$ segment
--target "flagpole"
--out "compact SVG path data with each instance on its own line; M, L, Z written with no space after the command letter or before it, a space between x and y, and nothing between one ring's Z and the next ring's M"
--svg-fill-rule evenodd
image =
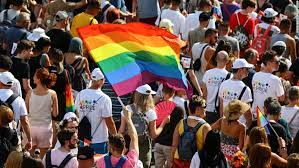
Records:
M118 100L123 108L125 108L125 106L120 97L117 97Z

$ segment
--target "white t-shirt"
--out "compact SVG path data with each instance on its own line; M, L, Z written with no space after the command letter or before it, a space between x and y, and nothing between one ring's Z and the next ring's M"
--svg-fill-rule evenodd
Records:
M18 10L10 9L9 8L7 12L8 16L8 20L13 20L16 16L20 14L20 11ZM4 14L5 10L3 10L0 14L0 22L2 22L4 18Z
M261 28L265 30L268 29L268 28L270 25L266 23L260 23L259 25L258 23L255 27L254 32L254 37L257 37L258 29L259 28ZM273 25L272 26L270 31L274 32L272 34L272 36L277 34L281 31L280 30L277 26ZM261 33L260 31L259 33Z
M75 103L75 107L79 114L79 120L81 121L83 117L87 115L87 117L91 124L91 134L95 134L93 136L92 143L100 143L107 142L108 140L108 128L105 122L104 118L111 117L112 115L112 103L110 98L100 90L89 89L85 89L81 91L80 91L76 99Z
M166 9L162 11L161 16L158 16L158 17L155 24L157 25L155 26L159 26L160 21L163 19L168 19L172 22L174 26L173 27L174 34L179 36L179 35L183 33L184 29L185 21L185 17L177 10Z
M145 118L148 123L152 121L157 120L157 116L156 112L152 109L151 109L145 112ZM133 112L133 111L130 105L128 105L126 106L129 112ZM124 116L123 111L121 111L121 116Z
M184 32L182 38L183 40L187 40L188 38L188 36L189 32L195 28L199 27L199 15L203 12L201 11L195 11L195 13L189 14L186 19L185 23ZM209 20L208 28L214 28L215 30L216 26L215 24L216 20L213 16L213 18Z
M17 123L20 120L21 116L27 116L28 114L25 104L25 102L23 98L19 96L13 101L12 105L11 103L14 113L14 119ZM0 89L0 100L2 101L6 101L13 93L13 91L9 89Z
M246 86L246 90L245 91L241 99L242 102L248 103L252 102L252 96L250 88L245 85L242 81L229 79L229 80L224 81L220 86L219 93L219 97L223 99L223 109L231 101L235 99L238 99L244 87ZM242 115L239 120L241 123L246 124L246 121L243 115Z
M264 100L269 97L277 98L283 95L284 95L284 90L280 78L270 73L260 72L256 73L255 73L252 80L252 85L254 98L253 105L253 114L255 114L256 106L259 106L260 109L263 110L264 104Z
M226 77L228 73L229 72L225 69L214 68L207 71L206 72L203 77L203 83L206 85L207 89L207 104L206 111L210 112L214 112L215 110L215 105L216 95L219 89L221 83ZM232 73L231 76L232 78Z
M63 152L58 149L53 149L51 152L51 159L52 165L54 165L59 166L69 153ZM76 157L73 157L66 165L64 168L78 168L78 162ZM42 161L44 166L46 167L46 155L45 155Z
M281 117L287 121L289 125L290 132L292 137L295 138L296 135L299 129L299 108L298 106L292 107L282 106L281 111ZM293 120L291 123L292 118Z

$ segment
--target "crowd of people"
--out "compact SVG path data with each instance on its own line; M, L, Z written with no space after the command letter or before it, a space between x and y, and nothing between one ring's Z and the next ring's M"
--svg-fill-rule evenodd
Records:
M267 168L276 167L299 168L299 58L297 58L299 45L299 30L295 28L299 17L298 7L290 0L129 0L7 0L1 2L0 17L0 168L47 168L51 167L80 168L146 167L169 168ZM140 86L132 93L118 97L100 69L91 57L78 34L77 29L84 26L99 24L125 24L131 22L140 22L164 29L165 33L172 33L186 44L181 48L180 63L193 89L192 97L188 96L185 90L174 89L170 85L157 81ZM73 111L68 110L73 97Z

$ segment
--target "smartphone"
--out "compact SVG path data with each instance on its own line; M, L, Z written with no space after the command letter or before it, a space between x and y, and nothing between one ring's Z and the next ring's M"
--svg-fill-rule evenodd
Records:
M181 55L181 61L180 59L182 67L185 69L190 69L192 65L193 62L192 57L185 55Z

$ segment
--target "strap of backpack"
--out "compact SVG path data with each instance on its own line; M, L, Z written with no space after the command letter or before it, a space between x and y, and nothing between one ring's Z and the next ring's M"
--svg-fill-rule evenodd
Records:
M195 134L202 125L206 123L204 120L200 120L200 121L193 129L192 127L192 132Z
M116 168L121 168L124 163L126 162L127 158L125 156L121 156L121 157L117 163L115 167Z
M51 168L53 166L51 160L51 150L50 150L46 152L46 161L45 159L46 163L46 168Z
M89 24L90 26L95 18L92 18Z
M186 99L184 102L184 106L186 114L186 116L189 116L188 109L188 103Z
M65 158L61 163L58 168L64 168L67 164L74 156L72 154L68 154Z
M205 49L205 48L209 46L209 44L206 44L202 49L201 54L200 52L200 56L196 61L198 60L201 61L202 56Z
M292 124L292 123L298 114L299 112L298 110L293 116L290 121L289 124L289 125Z
M240 12L238 12L237 14L236 12L237 23L238 21L238 27L240 24L239 17L238 16Z
M5 102L9 105L11 105L18 96L17 94L13 93Z
M272 25L269 25L264 34L264 37L267 37L269 34L272 28Z
M229 79L231 75L230 71L226 76L221 82L218 88L215 100L215 109L217 107L217 103L218 97L220 86L222 82Z
M187 119L185 119L183 120L184 132L187 132L189 127L187 123Z
M110 3L108 3L103 7L102 11L103 15L107 9L111 6Z
M110 155L108 154L104 156L105 166L105 167L109 168L112 168L112 164L110 159Z
M250 16L248 16L248 17L244 24L243 25L244 29L245 27L248 22L250 18Z
M242 90L240 96L239 94L238 100L241 100L243 96L244 92L245 93L247 86L244 86Z
M3 21L6 20L8 20L8 10L5 10L4 13Z

